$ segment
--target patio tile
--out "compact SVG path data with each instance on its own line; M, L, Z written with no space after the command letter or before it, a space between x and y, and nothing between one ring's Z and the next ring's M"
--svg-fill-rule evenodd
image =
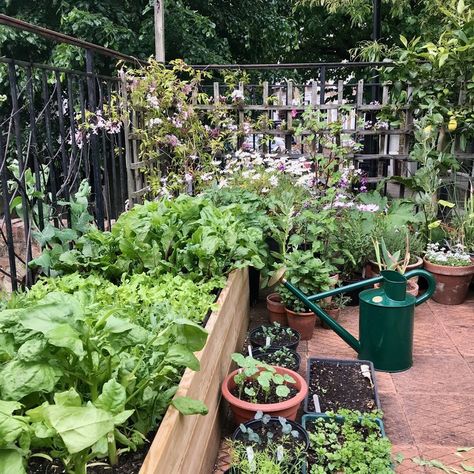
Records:
M431 394L412 394L402 394L402 405L415 441L418 444L443 445L470 446L474 446L474 396L466 394L439 395Z
M392 454L395 459L399 455L403 456L403 461L400 463L396 463L395 472L398 474L411 474L424 473L426 472L424 468L414 463L412 459L418 457L419 457L419 452L417 447L412 444L408 445L398 444L394 444L392 447Z
M381 393L395 393L396 390L391 373L376 371L375 374L378 390Z
M466 472L461 465L469 466L474 468L474 449L463 452L458 452L459 446L433 445L421 445L419 447L420 457L425 460L431 461L436 460L441 462L444 466L454 468L461 472ZM434 467L425 467L427 473L440 473L440 470Z
M439 356L419 355L415 357L413 368L404 372L391 374L396 388L398 392L403 394L410 393L440 393L440 401L446 398L446 393L469 393L473 387L472 373L469 367L463 358L459 355L447 355Z
M410 430L410 427L401 404L398 395L382 393L380 394L382 409L385 415L383 420L386 433L393 444L413 444L414 440Z
M418 308L415 314L414 333L414 355L423 354L457 354L458 352L446 329L431 311L430 312L418 313Z

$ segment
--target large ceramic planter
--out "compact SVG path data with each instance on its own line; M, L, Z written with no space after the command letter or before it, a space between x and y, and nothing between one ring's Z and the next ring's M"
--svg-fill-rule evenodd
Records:
M436 281L436 289L432 297L437 303L448 305L455 305L463 303L467 296L474 271L474 261L471 257L471 265L467 266L458 266L456 267L439 265L429 262L425 257L424 262L424 266L426 270L432 273Z
M239 369L233 371L225 378L221 388L223 397L227 400L233 413L234 421L239 424L253 419L258 410L275 417L281 416L290 420L295 420L300 405L306 396L308 389L306 382L300 375L293 371L280 367L275 367L277 373L290 375L295 381L294 387L299 391L294 397L279 403L263 404L256 404L241 400L231 393L236 386L234 376L239 373Z
M272 323L278 323L282 326L287 326L288 324L286 312L284 304L281 301L281 296L277 293L272 293L266 297L267 304L267 308L269 316L269 321Z
M289 327L299 332L302 340L311 340L316 321L316 316L314 312L297 313L287 308L286 309Z

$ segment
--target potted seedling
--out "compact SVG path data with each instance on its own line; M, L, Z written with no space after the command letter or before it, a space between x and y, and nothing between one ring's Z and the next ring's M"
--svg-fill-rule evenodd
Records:
M258 410L276 416L282 416L291 420L296 418L297 411L308 390L306 382L299 374L286 368L268 365L249 356L245 357L241 354L234 353L231 358L238 364L239 368L230 373L224 380L222 384L222 394L229 404L233 414L235 422L240 424L253 418Z
M382 422L374 416L362 416L358 411L342 410L336 414L332 413L317 415L303 415L303 425L308 432L310 441L307 458L308 466L303 471L309 474L321 474L351 472L362 472L382 474L393 474L391 455L391 443L385 436Z
M299 369L301 358L299 354L293 350L289 349L286 347L279 348L263 347L253 351L252 356L256 359L270 365L284 367L297 372Z
M304 293L310 295L329 290L336 282L330 277L334 272L334 268L330 265L315 257L311 251L304 251L295 250L287 255L285 262L286 268L286 279ZM289 327L297 330L300 334L302 340L307 340L311 339L316 320L316 315L312 312L307 310L303 303L298 299L286 287L280 287L279 291L286 308Z
M294 474L300 474L306 460L306 453L309 443L308 435L302 426L295 422L281 417L272 417L259 411L253 420L239 426L234 433L230 444L232 464L231 473L258 472Z
M429 243L424 259L424 268L434 275L436 282L436 289L432 297L438 303L449 305L454 305L463 303L467 296L471 280L474 273L474 258L467 253L462 245L457 245L452 248L442 247L436 243Z
M338 321L342 310L350 303L351 299L350 297L342 294L334 296L330 303L323 303L322 306L326 312L333 320ZM330 327L322 320L321 324L324 329L330 329Z
M296 350L300 339L300 334L294 329L282 326L278 323L274 323L271 325L263 325L256 328L249 333L249 337L252 347L264 347L279 348L286 347L293 350Z

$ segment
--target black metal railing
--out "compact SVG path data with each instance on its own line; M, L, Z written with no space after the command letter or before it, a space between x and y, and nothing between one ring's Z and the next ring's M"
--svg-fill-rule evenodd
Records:
M110 228L111 223L125 209L128 196L126 176L127 172L123 151L124 147L123 129L117 125L112 131L93 123L104 116L104 105L108 104L113 94L118 93L121 83L119 77L99 74L94 67L94 55L105 55L113 64L111 69L116 69L117 61L126 61L137 65L142 62L136 58L12 18L0 14L0 23L81 48L85 58L86 70L82 71L0 57L0 179L3 209L0 230L0 272L11 279L11 289L15 290L19 285L29 286L35 279L28 264L40 250L32 237L35 231L41 231L50 220L58 227L71 225L71 208L64 204L76 193L82 180L87 179L92 188L89 208L99 229ZM81 125L92 122L90 130L80 129Z

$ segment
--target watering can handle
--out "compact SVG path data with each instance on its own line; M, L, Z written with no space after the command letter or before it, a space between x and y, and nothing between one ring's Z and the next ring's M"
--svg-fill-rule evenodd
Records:
M436 282L432 274L426 270L420 269L415 269L404 274L407 280L413 277L417 276L422 277L426 280L428 284L428 288L425 293L420 296L416 298L415 304L418 305L426 301L431 297L435 290L436 286Z

